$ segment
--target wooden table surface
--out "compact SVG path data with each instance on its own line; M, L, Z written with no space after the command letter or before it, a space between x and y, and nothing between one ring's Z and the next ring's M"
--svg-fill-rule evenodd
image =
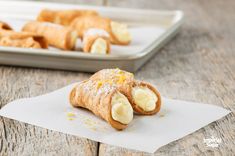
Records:
M189 1L181 0L111 0L107 2L109 6L128 7L150 9L182 9L185 13L185 22L180 33L153 58L137 72L135 73L136 77L154 83L165 97L180 99L213 104L223 107L232 111L229 115L179 140L173 142L163 147L156 151L155 155L234 155L235 151L235 45L235 0L191 0ZM1 117L0 120L0 155L107 155L147 155L149 154L108 145L81 138L60 133ZM0 107L2 107L12 100L25 97L30 97L50 92L74 82L88 78L90 74L86 73L39 69L5 66L0 66ZM206 146L203 140L213 136L223 140L217 149ZM102 5L102 0L71 0L68 2L86 2L90 4Z

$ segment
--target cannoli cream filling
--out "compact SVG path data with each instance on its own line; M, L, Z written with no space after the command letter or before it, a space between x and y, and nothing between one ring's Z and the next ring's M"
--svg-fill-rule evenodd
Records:
M126 24L119 23L117 22L113 22L112 20L111 25L111 29L113 33L118 40L122 42L127 42L131 41L131 36L129 32Z
M139 86L137 86L132 89L132 96L135 103L137 105L143 109L145 111L151 111L155 109L156 105L156 103L158 99L154 92L147 87Z
M97 38L92 45L90 51L90 53L97 54L106 54L108 46L107 47L107 43L105 39L101 38Z
M113 119L123 124L127 124L131 122L133 118L133 110L131 105L128 100L124 95L119 92L115 93L112 97L111 106L112 106L111 113Z

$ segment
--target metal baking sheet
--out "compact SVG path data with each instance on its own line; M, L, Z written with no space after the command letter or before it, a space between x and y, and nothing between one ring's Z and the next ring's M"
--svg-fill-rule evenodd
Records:
M59 50L54 48L46 49L12 48L14 47L0 47L0 64L7 65L23 66L45 68L79 71L94 72L104 68L116 68L116 67L133 72L137 70L148 60L159 51L159 49L167 43L178 32L183 20L183 12L178 10L174 11L158 11L150 10L132 9L108 7L87 6L40 2L18 1L0 1L0 20L4 21L10 24L14 29L19 31L21 25L30 20L34 20L41 9L45 8L58 9L88 9L97 10L102 15L110 18L114 20L125 22L129 25L133 40L131 44L127 46L112 46L111 53L110 55L103 55L84 53L77 51L67 51Z

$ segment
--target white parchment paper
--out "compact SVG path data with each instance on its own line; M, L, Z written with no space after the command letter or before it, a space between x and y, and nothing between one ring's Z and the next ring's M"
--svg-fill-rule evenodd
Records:
M163 103L161 111L157 115L151 116L139 116L135 115L134 119L128 127L122 131L117 131L114 129L107 123L84 109L72 108L69 103L68 96L70 91L74 85L74 84L68 86L48 94L36 97L17 100L10 103L3 107L0 111L0 115L9 118L17 120L34 125L52 130L58 131L64 133L78 136L105 143L131 149L133 149L153 153L160 147L185 136L228 114L230 111L216 106L205 104L195 103L177 100L174 100L163 98ZM72 113L76 115L72 117L68 117L68 113Z

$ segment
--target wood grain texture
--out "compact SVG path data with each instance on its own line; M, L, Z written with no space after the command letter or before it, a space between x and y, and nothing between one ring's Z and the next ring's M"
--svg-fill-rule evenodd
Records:
M231 0L209 0L205 1L201 0L193 0L189 1L179 0L109 0L107 5L114 6L153 9L180 9L184 11L186 15L185 23L180 33L151 60L135 74L137 78L146 80L156 85L163 95L167 97L213 104L229 109L233 112L226 117L203 128L194 133L160 148L154 155L234 155L235 151L235 55L235 17L234 15L235 1ZM94 142L87 139L71 136L37 127L1 117L0 122L0 155L107 155L149 155L149 154ZM0 66L0 107L15 99L26 97L30 97L46 93L57 89L74 82L88 78L90 74L85 73L62 71L12 67L8 66ZM208 147L203 143L203 139L213 136L223 139L221 145L217 148L212 148ZM100 1L89 1L89 4L100 4Z
M108 4L112 6L152 9L182 9L185 13L185 22L180 33L166 46L147 64L136 73L137 77L151 82L157 86L163 96L173 98L214 104L228 109L234 112L226 117L203 128L194 133L179 140L171 143L159 149L154 155L234 155L235 151L235 71L235 33L234 29L235 25L235 17L234 15L235 1L231 0L224 1L220 0L208 0L210 1L196 0L187 1L181 0L128 0L111 0ZM99 155L151 155L146 153L116 147L104 144L100 144ZM221 145L217 148L208 147L203 143L203 139L212 137L213 136L223 139Z
M68 135L38 127L12 120L6 118L0 117L0 155L69 155L83 155L90 156L97 155L98 147L98 143L90 140L69 135ZM28 68L20 68L0 66L0 84L1 88L0 95L0 108L9 102L19 98L30 97L39 95L44 94L67 85L73 82L79 81L84 79L88 77L88 74L82 74L69 72L45 70L36 69ZM60 0L55 2L87 4L92 5L101 5L103 0L74 0L62 1Z
M0 145L0 155L67 155L86 155L91 156L96 155L98 143L86 139L60 133L26 124L16 121L1 117L0 122L0 136L1 140ZM81 80L87 78L88 74L71 73L60 71L53 71L47 70L6 67L0 66L0 73L1 77L0 82L1 89L0 96L0 107L4 106L7 103L15 99L34 96L40 95L62 87L73 82Z

